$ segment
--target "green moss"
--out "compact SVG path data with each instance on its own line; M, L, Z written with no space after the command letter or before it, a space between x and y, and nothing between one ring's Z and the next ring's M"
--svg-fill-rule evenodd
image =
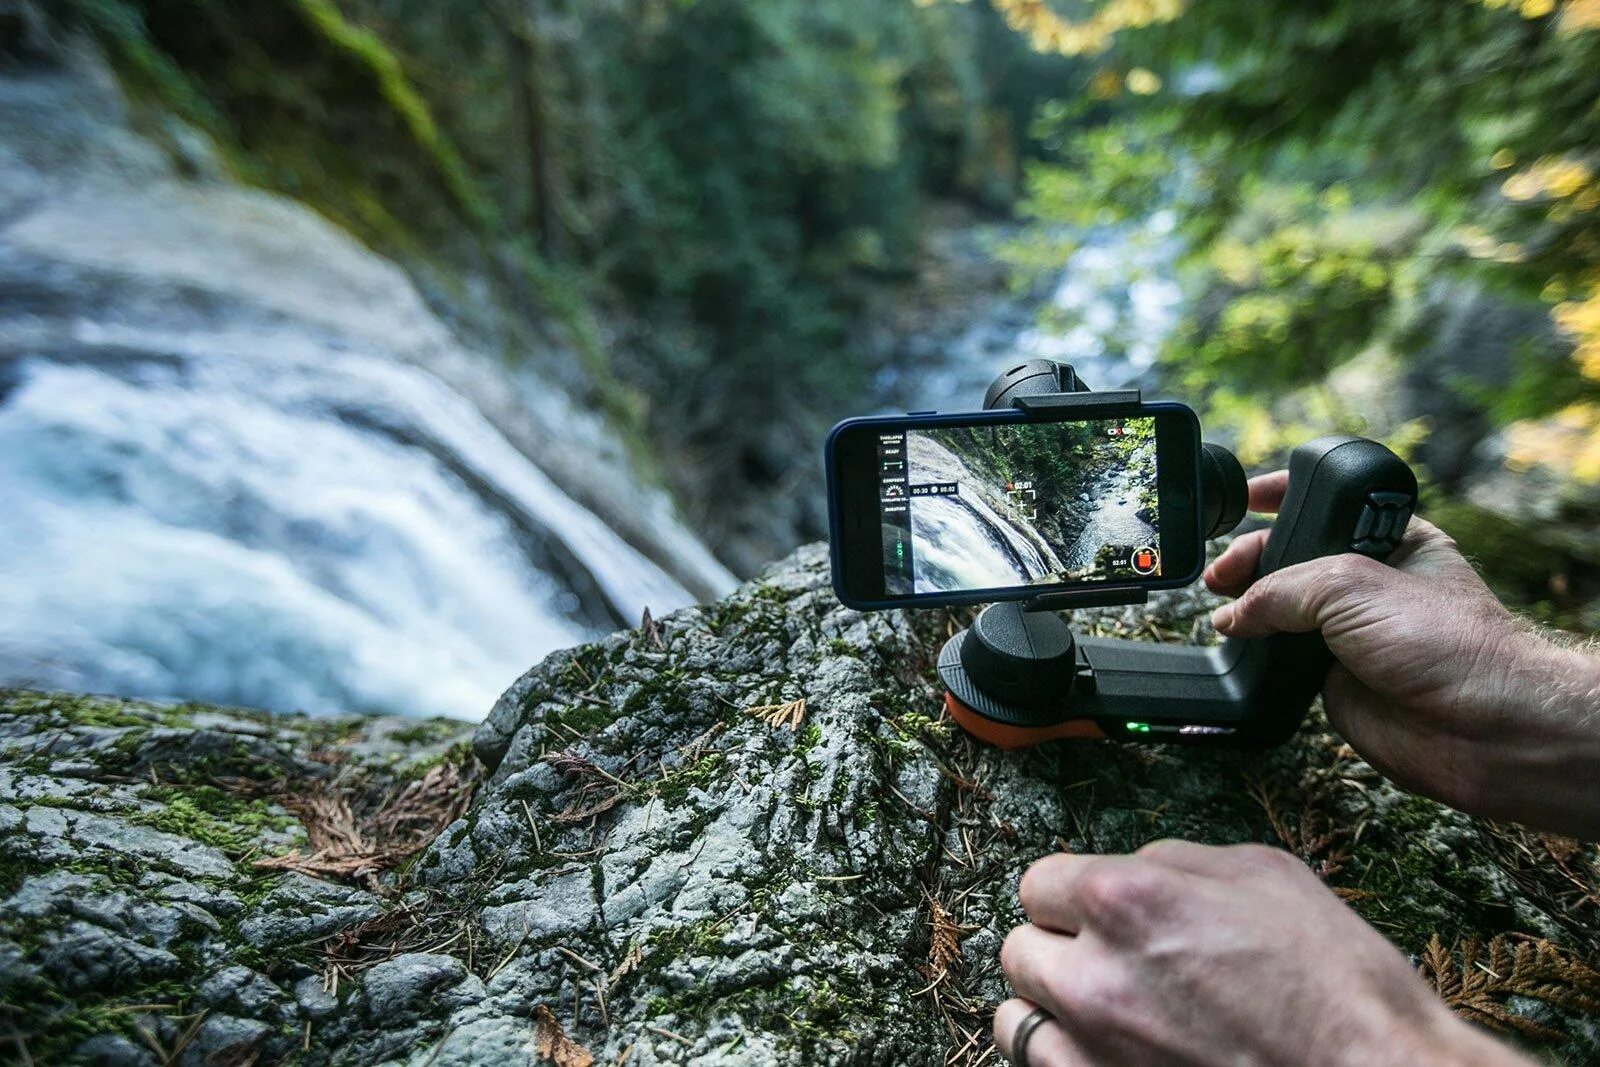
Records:
M31 845L25 837L17 834L14 839L10 838L0 841L0 897L8 897L28 877L49 868L32 854Z
M430 770L435 767L448 764L463 766L473 759L471 740L464 739L438 752L416 758L404 764L393 773L402 780L416 780L421 778Z
M416 144L422 148L438 169L461 208L480 228L492 227L496 220L484 197L476 188L454 146L442 135L427 105L411 85L394 53L373 33L349 24L330 0L294 0L295 4L328 43L357 69L365 72L373 81L380 96L400 119Z
M129 813L128 820L213 846L231 855L241 856L258 848L262 837L267 834L284 832L298 825L294 819L259 798L240 799L211 786L146 786L141 793L144 798L160 801L162 807L152 811Z
M555 728L563 735L568 731L587 737L592 737L617 720L624 713L624 709L609 705L582 702L569 705L547 712L543 720L546 725Z
M156 1015L178 1016L184 1013L193 990L181 979L154 982L110 993L95 991L67 995L43 979L35 978L7 991L10 998L29 1007L26 1041L29 1055L34 1063L76 1063L75 1050L85 1039L104 1034L122 1034L138 1046L145 1045L136 1028L141 1016ZM137 1013L129 1008L135 1004L142 1008Z
M106 728L151 727L159 721L153 713L155 709L110 698L15 690L0 690L0 714L28 715L55 718L72 725ZM145 710L145 714L136 713L135 708Z
M448 739L461 731L462 724L453 720L444 719L421 720L414 725L390 732L387 736L389 740L402 745L417 746L432 744Z
M795 751L802 755L810 752L822 740L822 730L818 724L811 722L803 725L796 735L795 744Z
M703 788L721 776L727 770L725 754L712 751L688 766L670 771L656 782L654 791L664 804L670 807L681 803L692 788Z

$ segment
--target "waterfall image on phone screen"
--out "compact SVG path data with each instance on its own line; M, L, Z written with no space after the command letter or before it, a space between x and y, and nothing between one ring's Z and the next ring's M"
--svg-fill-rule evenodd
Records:
M1133 419L916 429L880 439L880 455L904 460L884 459L882 479L886 589L891 594L941 592L1149 577L1161 574L1154 419Z

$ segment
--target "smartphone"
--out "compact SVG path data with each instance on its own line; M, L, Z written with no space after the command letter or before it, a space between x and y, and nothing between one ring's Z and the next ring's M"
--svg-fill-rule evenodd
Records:
M1191 583L1199 574L1204 560L1199 483L1200 429L1195 413L1180 403L1147 403L1111 414L1088 407L1057 411L1007 409L959 414L924 414L849 419L833 428L825 447L829 495L832 572L835 591L846 605L863 610L1016 600L1101 587L1173 588Z

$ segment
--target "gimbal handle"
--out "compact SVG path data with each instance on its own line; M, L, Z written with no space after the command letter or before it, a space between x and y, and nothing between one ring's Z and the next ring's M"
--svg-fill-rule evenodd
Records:
M1294 733L1325 679L1333 659L1319 634L1288 634L1259 639L1229 639L1214 647L1177 646L1104 638L1076 639L1058 614L1028 611L1014 602L987 607L970 630L953 636L941 652L938 666L952 716L969 732L1003 747L1016 748L1065 736L1258 747L1280 743ZM1407 464L1382 444L1349 435L1328 435L1296 448L1290 458L1288 491L1260 561L1261 574L1317 558L1351 551L1384 560L1399 543L1416 502L1417 481Z

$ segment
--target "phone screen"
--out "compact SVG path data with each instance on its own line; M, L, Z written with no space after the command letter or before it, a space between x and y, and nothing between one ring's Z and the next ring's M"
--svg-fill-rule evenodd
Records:
M1180 405L1156 403L1129 411L1085 411L1072 417L1027 415L1017 410L944 415L886 416L847 420L829 436L828 461L835 588L846 603L867 609L905 604L965 603L1026 597L1097 585L1163 588L1185 585L1198 575L1203 552L1198 505L1199 424L1192 411Z
M924 428L878 433L879 501L882 533L884 592L891 596L1158 577L1162 574L1158 456L1153 416L1076 422Z

